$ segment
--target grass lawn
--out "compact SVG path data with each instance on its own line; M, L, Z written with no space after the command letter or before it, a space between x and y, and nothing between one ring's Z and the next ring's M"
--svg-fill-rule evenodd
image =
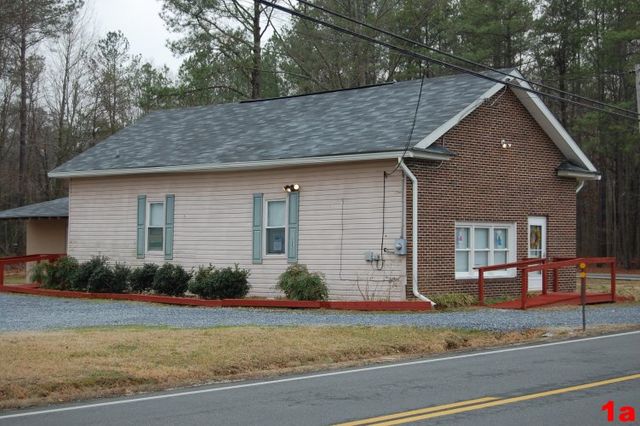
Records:
M20 407L37 404L123 394L219 381L298 372L314 369L346 366L405 357L413 357L465 348L498 346L540 338L544 331L532 331L504 333L401 327L222 327L202 329L177 329L162 327L112 327L40 332L0 332L0 408Z
M640 281L616 280L616 294L620 296L633 296L636 303L640 301ZM587 292L608 293L610 290L610 279L598 279L588 278L587 283ZM577 289L578 293L580 290L580 282L578 279Z
M16 274L12 273L13 274L6 274L4 278L4 281L5 285L20 284L24 284L28 282L26 275L24 273L20 274Z

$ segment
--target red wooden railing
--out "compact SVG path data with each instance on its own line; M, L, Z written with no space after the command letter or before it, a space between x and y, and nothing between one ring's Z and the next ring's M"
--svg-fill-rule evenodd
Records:
M612 257L593 257L589 258L579 258L556 260L538 265L533 265L522 270L521 309L526 309L528 286L528 275L530 272L541 271L544 277L549 269L554 271L554 287L557 287L557 271L562 268L566 268L571 267L575 268L584 265L584 268L580 268L581 272L584 272L586 277L588 265L601 264L608 264L610 268L610 291L611 301L615 303L616 287L616 258Z
M0 258L0 287L4 287L4 274L6 265L10 265L21 264L31 262L40 262L45 260L50 262L66 255L64 254L35 254L33 255L20 256Z
M484 298L485 272L497 270L501 270L517 268L519 270L521 270L527 266L542 263L547 260L543 258L537 258L533 259L523 259L519 261L515 262L473 268L478 270L478 301L480 305L484 305ZM546 285L543 281L543 289Z
M616 289L616 259L612 257L593 257L591 258L580 258L524 259L517 262L479 267L475 268L478 272L479 276L478 281L478 300L481 305L484 304L484 294L485 278L484 273L488 271L517 268L521 274L521 292L520 296L521 304L521 309L526 309L529 286L529 273L540 271L542 274L542 294L548 294L547 274L549 270L553 272L553 292L559 292L558 271L563 268L577 268L584 265L584 268L580 268L582 272L586 273L588 265L601 264L608 264L610 268L610 289L611 301L615 301Z

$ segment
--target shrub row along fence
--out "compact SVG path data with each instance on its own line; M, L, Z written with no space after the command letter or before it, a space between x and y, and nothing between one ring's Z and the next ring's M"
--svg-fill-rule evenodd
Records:
M30 279L46 289L80 291L95 293L148 293L171 296L183 296L187 291L204 299L235 299L244 298L250 290L249 280L250 270L239 268L237 264L233 267L217 268L211 265L199 267L196 271L186 271L182 266L167 263L160 266L155 264L147 263L139 267L133 268L121 263L110 264L108 258L101 256L93 257L88 261L81 263L71 256L65 256L41 262L33 267ZM323 301L328 299L328 292L324 278L321 274L309 272L305 265L291 265L279 278L276 288L282 290L289 300L318 300Z

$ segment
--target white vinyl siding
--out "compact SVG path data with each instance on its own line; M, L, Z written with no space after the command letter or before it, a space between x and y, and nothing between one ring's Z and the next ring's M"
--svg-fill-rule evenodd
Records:
M455 273L456 279L474 278L478 276L477 267L514 262L516 258L515 224L469 223L456 223L455 230ZM515 270L511 270L493 271L485 273L489 277L515 277Z
M176 194L174 221L173 263L180 264L188 269L210 263L219 267L238 265L250 270L251 296L278 297L283 296L275 287L279 275L290 265L286 255L264 256L261 264L253 264L252 251L253 193L263 193L265 200L286 200L283 185L294 182L300 185L298 262L307 265L310 271L324 272L331 298L339 300L362 300L365 294L368 298L404 300L406 278L405 257L393 254L394 239L399 237L402 227L402 174L397 173L387 178L385 212L385 263L382 272L363 259L368 250L379 252L382 226L382 173L395 167L395 161L372 161L353 163L237 172L168 174L71 179L70 187L69 254L85 261L97 254L108 256L111 260L136 265L146 262L165 263L163 252L147 252L144 259L136 259L136 204L138 194L146 194L149 202L163 201L166 194Z

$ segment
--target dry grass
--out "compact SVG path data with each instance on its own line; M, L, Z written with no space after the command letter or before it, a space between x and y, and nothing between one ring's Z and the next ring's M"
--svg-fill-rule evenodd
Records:
M4 278L4 282L6 285L19 284L23 284L27 282L28 282L27 278L25 273L7 273Z
M19 407L37 404L145 391L218 381L279 374L314 369L358 364L367 361L432 354L463 348L495 346L539 338L543 331L498 333L401 327L239 327L188 330L164 328L126 327L118 328L41 332L0 333L0 408Z
M620 296L632 296L636 302L640 301L640 281L616 280L616 294ZM610 279L600 279L588 278L587 283L587 291L590 292L609 293L610 289ZM580 289L578 279L577 290L578 292Z

